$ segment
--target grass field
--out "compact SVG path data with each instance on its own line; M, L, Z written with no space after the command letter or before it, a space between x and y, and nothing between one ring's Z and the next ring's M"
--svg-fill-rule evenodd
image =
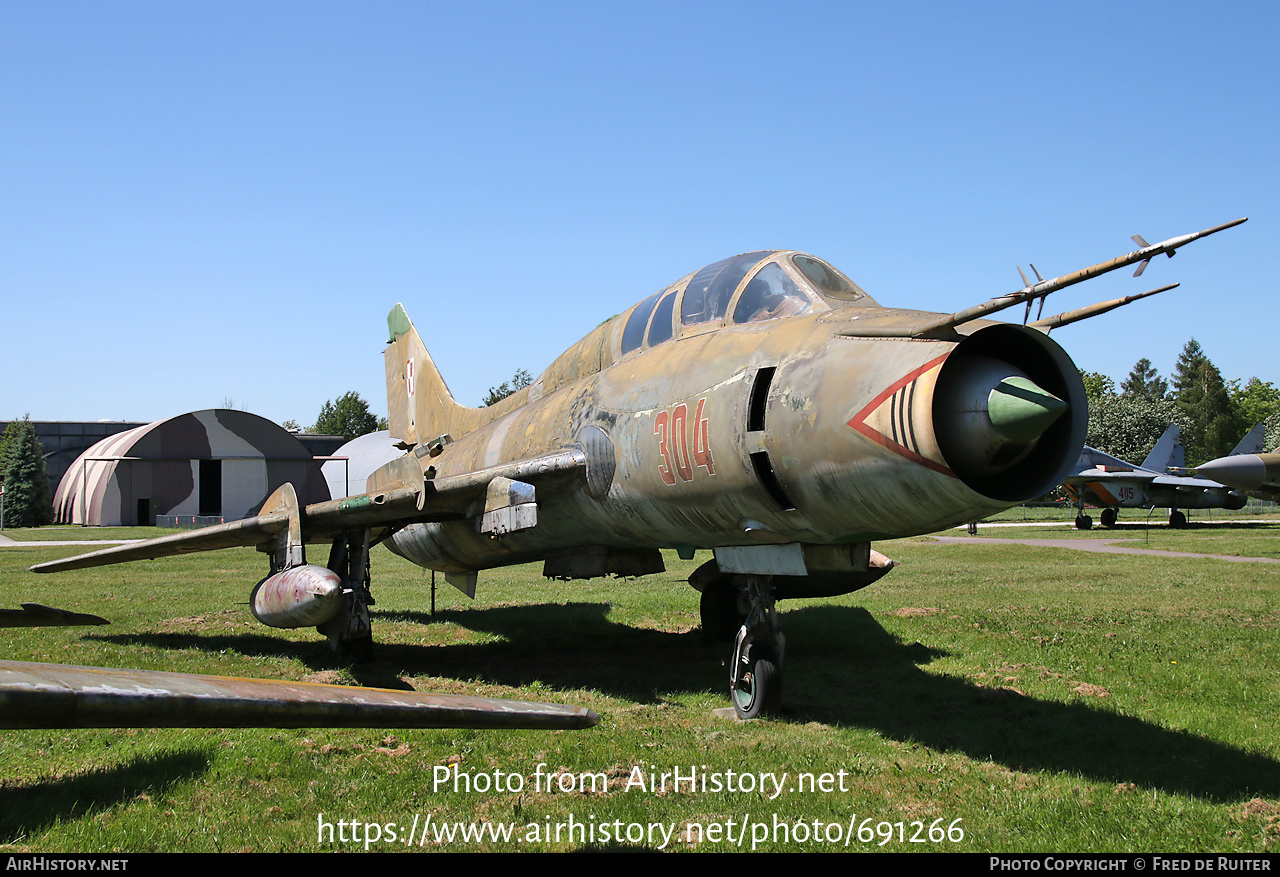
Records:
M235 550L50 576L31 575L26 566L81 550L41 545L0 550L0 607L31 600L109 617L108 627L5 631L6 658L274 678L306 679L544 700L588 706L603 718L588 731L133 730L9 732L0 737L0 848L9 851L324 851L338 849L368 849L549 850L662 847L669 850L1280 851L1280 565L1141 556L1112 556L1020 545L941 545L925 537L876 544L900 566L873 587L842 598L781 603L787 645L784 718L742 724L712 714L726 703L727 672L698 632L697 596L683 581L696 564L667 555L667 573L636 580L544 581L535 566L482 573L474 603L442 585L431 617L429 575L380 549L374 558L376 660L353 668L336 665L314 631L274 631L253 622L244 603L266 564L253 550ZM1150 531L1151 546L1275 557L1280 523ZM512 827L514 837L402 843L414 819L435 831L459 823ZM699 771L708 788L654 788L676 768ZM991 530L982 535L1046 537L1046 527ZM1124 530L1080 536L1130 537Z
M1184 529L1173 529L1164 524L1148 525L1122 521L1112 528L1096 527L1087 531L1076 530L1074 526L1050 527L1039 525L990 527L981 527L978 535L983 538L1013 539L1094 540L1125 547L1166 551L1178 551L1247 557L1280 558L1280 519L1229 522L1192 522ZM961 530L937 535L960 536L965 532Z

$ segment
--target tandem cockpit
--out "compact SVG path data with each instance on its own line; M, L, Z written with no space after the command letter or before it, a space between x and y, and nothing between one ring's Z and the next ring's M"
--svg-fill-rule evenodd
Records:
M633 309L626 321L621 344L622 355L644 347L652 347L670 339L732 324L749 324L795 316L818 310L852 307L879 307L876 301L831 265L810 255L794 251L766 250L737 255L711 264L648 297Z

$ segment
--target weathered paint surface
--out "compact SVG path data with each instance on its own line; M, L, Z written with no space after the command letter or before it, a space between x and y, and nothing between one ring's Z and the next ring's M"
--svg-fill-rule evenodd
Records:
M330 685L50 664L0 661L0 729L127 727L213 727L492 728L577 729L593 727L599 719L593 711L575 707L510 700Z
M338 573L327 568L311 564L288 568L266 578L255 587L250 598L251 611L257 619L267 626L288 629L319 626L336 615L342 604L343 582Z

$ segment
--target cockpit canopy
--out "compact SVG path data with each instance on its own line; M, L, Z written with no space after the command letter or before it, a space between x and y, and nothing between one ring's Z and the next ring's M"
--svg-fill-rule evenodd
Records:
M623 332L621 353L625 354L644 346L653 346L686 332L719 326L726 323L747 324L838 308L878 306L876 302L835 268L812 256L798 252L773 250L745 253L710 264L642 301L629 315Z

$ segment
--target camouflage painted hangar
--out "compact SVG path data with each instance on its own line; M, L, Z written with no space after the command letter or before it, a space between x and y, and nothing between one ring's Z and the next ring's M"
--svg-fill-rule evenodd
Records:
M107 526L155 524L157 515L196 515L235 521L255 513L265 498L287 481L299 488L300 500L309 504L331 498L319 464L298 439L276 424L251 413L228 409L208 409L150 423L104 438L85 451L66 472L53 498L56 522Z

